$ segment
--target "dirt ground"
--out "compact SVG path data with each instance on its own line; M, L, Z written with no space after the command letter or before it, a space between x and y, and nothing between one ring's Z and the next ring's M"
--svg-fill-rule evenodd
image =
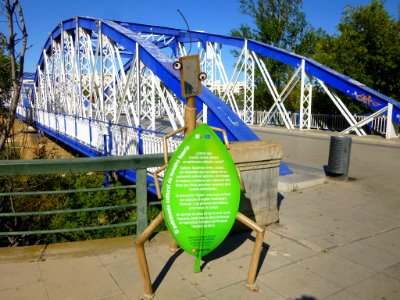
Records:
M9 143L14 149L18 156L22 159L47 158L70 158L74 156L62 148L62 147L43 135L39 135L35 128L32 127L19 120L15 120L11 136L9 139Z

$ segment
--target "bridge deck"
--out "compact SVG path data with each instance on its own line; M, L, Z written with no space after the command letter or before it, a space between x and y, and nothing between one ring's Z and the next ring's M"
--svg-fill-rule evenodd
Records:
M328 180L325 184L293 193L281 193L280 224L270 226L267 230L262 258L262 264L257 281L261 287L261 293L251 295L243 286L251 254L254 238L247 234L233 235L210 258L202 273L192 274L193 258L184 253L170 254L167 247L168 239L165 233L159 235L147 245L148 255L152 279L156 288L156 299L230 299L234 298L253 299L280 299L310 297L306 299L337 299L394 299L398 297L400 284L400 210L398 177L400 165L398 158L400 142L360 141L356 137L353 141L350 176L355 179L348 182ZM132 237L115 239L23 248L0 248L0 299L28 298L33 299L109 299L137 299L142 290ZM282 143L286 161L319 168L326 164L328 157L329 137L319 135L279 135L268 132L270 136ZM307 151L298 145L307 145ZM257 132L261 138L265 133Z

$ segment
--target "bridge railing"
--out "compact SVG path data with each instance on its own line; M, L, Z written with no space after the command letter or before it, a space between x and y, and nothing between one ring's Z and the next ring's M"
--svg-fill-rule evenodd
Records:
M163 152L163 138L164 132L159 132L108 122L99 121L67 115L51 113L39 109L36 116L38 122L44 126L58 133L60 133L80 141L84 144L102 153L106 152L112 155L154 154ZM319 130L342 131L350 126L343 115L319 114L311 114L311 128ZM387 117L382 115L375 118L362 128L368 133L373 134L385 135L387 126ZM279 113L275 112L270 118L268 125L279 126L285 126L284 121ZM261 124L269 111L263 111L256 111L254 115L255 124ZM29 109L18 106L17 112L22 119L31 118L31 113ZM294 127L299 127L299 113L289 111L288 113ZM173 151L179 146L181 140L180 137L168 140L168 147ZM353 115L357 122L367 119L367 115Z
M159 166L165 162L162 154L155 155L111 156L106 157L61 159L27 160L0 160L0 176L17 176L32 175L55 174L68 174L98 172L105 172L111 170L136 170L136 185L132 185L108 187L102 186L96 188L72 189L65 190L4 192L0 193L0 200L4 200L7 196L15 199L22 196L27 196L61 194L103 192L120 189L136 189L136 199L132 199L131 203L120 205L114 204L114 205L98 207L70 208L59 210L29 211L0 211L0 219L9 218L21 218L35 216L54 215L89 212L123 209L132 209L132 214L136 216L135 221L122 223L116 222L105 225L97 224L84 227L74 228L56 228L35 230L11 231L0 232L0 237L15 236L37 235L98 230L121 227L136 226L136 233L139 234L147 227L148 223L147 209L148 205L156 205L160 204L158 201L148 202L147 193L147 168Z
M311 114L311 128L321 130L342 131L349 127L348 123L343 115L317 114ZM363 127L366 131L372 134L379 134L383 135L386 134L387 122L387 116L379 116L374 118L371 122ZM280 114L277 112L272 115L267 125L282 126L286 126ZM268 111L256 111L254 116L255 124L261 124L267 115ZM294 127L299 127L299 113L288 112L291 120ZM361 121L367 118L367 115L353 115L357 122Z
M60 113L52 113L44 110L36 109L34 114L28 109L18 106L17 113L20 119L28 119L34 122L37 128L57 136L57 138L64 142L72 141L77 142L98 153L98 155L112 155L114 156L163 153L163 137L166 133L158 131L154 131L138 127L112 123L111 121L106 122L93 119ZM174 137L167 140L169 152L174 152L183 140L179 137ZM151 172L154 168L149 169Z

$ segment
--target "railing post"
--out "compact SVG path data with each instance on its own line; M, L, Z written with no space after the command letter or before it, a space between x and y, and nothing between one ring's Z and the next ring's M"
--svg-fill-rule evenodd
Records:
M137 225L136 234L139 235L146 229L148 225L147 212L147 169L136 169L136 187L137 221Z
M66 136L66 127L67 129L66 120L66 114L64 111L64 133Z
M54 116L55 120L55 127L56 133L58 136L59 132L59 128L58 119L58 115L56 112Z
M331 113L329 113L327 121L327 124L328 130L333 131L333 117Z
M74 117L75 125L75 140L77 140L77 129L78 131L77 126L77 117L75 113Z
M104 145L103 148L104 148L103 151L103 155L106 156L108 155L107 150L107 135L105 134L104 133L103 138ZM102 184L106 187L110 186L109 185L109 181L108 172L106 171L104 172L105 178L105 182Z
M370 123L369 121L366 125L366 126L368 129L368 134L373 134L373 125L374 119L372 119ZM367 113L367 116L368 118L371 114L372 113Z
M385 134L386 139L389 139L394 138L397 136L392 119L393 111L393 104L389 103L388 104L387 112L386 125L386 136Z
M109 143L108 147L109 155L112 155L113 145L112 127L112 122L113 121L109 120L108 125L108 129Z
M89 146L92 147L92 127L91 129L92 118L90 117L88 118L89 130Z
M138 135L138 153L139 155L143 154L143 142L142 135L143 129L141 125L139 125L137 129Z

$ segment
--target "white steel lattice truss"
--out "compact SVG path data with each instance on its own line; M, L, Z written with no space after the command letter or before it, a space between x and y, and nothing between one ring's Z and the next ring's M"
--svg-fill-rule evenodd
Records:
M301 71L301 83L300 106L300 121L299 128L302 129L310 129L311 127L312 95L312 85L305 72L305 64L304 60L302 60Z
M102 33L89 32L77 26L76 35L68 31L63 31L61 40L52 40L51 53L43 53L44 59L44 68L38 68L39 80L36 88L38 96L34 108L70 115L98 120L105 122L110 121L117 124L124 124L135 127L142 125L150 129L156 130L155 116L167 115L173 129L183 126L182 104L140 60L136 54L128 58L120 54L124 49Z
M139 43L134 51L126 49L101 31L101 21L97 21L98 31L81 28L77 21L75 29L62 30L64 25L60 25L61 34L56 38L51 38L49 51L42 50L43 62L38 68L35 90L36 97L34 108L39 111L45 111L49 114L65 114L65 124L71 126L73 117L99 122L117 124L156 131L162 128L165 132L184 126L183 109L184 105L162 80L143 63L139 54ZM284 102L300 83L300 115L298 125L300 129L310 129L312 118L312 85L318 83L331 99L350 125L343 133L354 131L359 135L366 135L361 127L383 113L392 114L393 108L389 104L365 120L358 123L337 95L321 80L317 78L311 80L306 71L305 58L298 63L285 86L275 84L264 62L265 57L259 53L249 49L249 41L244 39L241 48L236 48L236 60L231 76L227 75L227 64L232 64L232 60L224 61L222 54L224 43L206 41L180 42L177 37L165 34L135 32L137 36L145 39L163 49L175 43L176 51L170 54L173 59L196 52L200 54L201 68L207 75L206 86L226 103L247 124L254 124L255 86L255 71L259 72L268 89L273 101L260 125L273 124L279 118L288 129L295 129ZM108 133L103 127L99 125L96 138L92 134L85 143L90 144L102 140L101 136ZM126 142L116 140L120 145L120 149L114 144L114 150L119 154L126 153ZM199 116L203 122L207 122L207 107L203 103L203 111ZM392 122L388 122L389 137L395 135ZM115 136L122 136L116 131L111 131ZM65 128L71 135L75 130ZM104 149L102 143L98 142L99 149ZM135 135L131 133L124 136L131 138Z

